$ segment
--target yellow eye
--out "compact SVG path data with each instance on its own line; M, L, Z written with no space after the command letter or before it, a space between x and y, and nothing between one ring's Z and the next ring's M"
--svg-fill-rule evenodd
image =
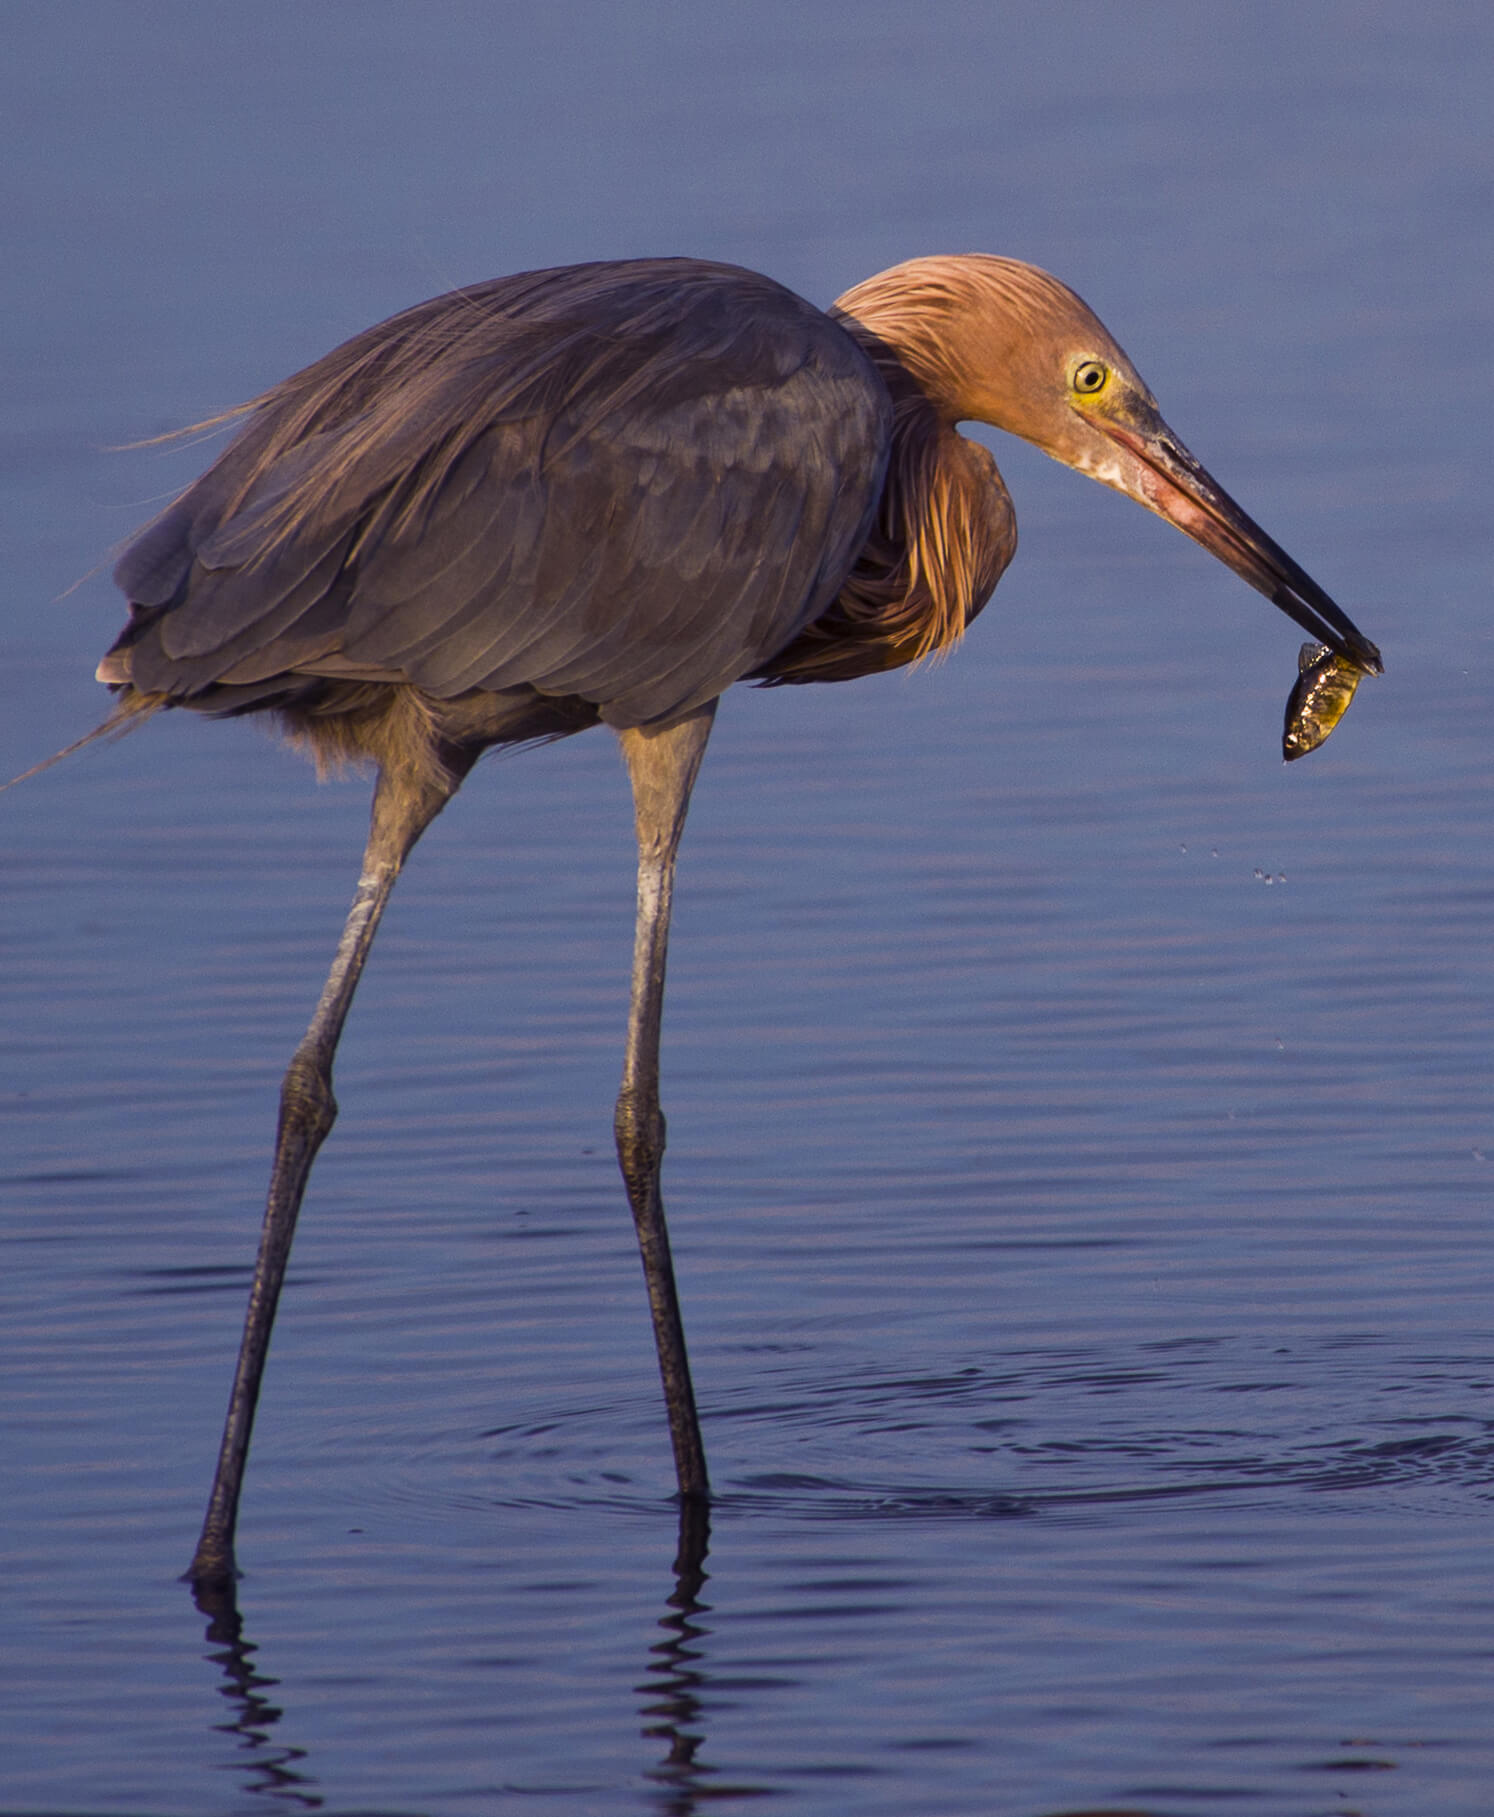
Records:
M1107 383L1109 376L1108 368L1101 362L1087 359L1076 367L1072 380L1073 389L1079 394L1090 395L1098 393Z

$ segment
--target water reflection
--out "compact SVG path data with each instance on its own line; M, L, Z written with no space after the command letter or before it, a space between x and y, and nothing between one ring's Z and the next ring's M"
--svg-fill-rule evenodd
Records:
M229 1764L242 1778L245 1791L313 1810L323 1807L325 1798L313 1789L317 1780L297 1767L308 1758L305 1750L273 1741L271 1733L285 1712L265 1694L280 1681L257 1672L254 1665L255 1645L244 1637L242 1618L231 1586L193 1588L194 1602L208 1620L205 1638L219 1650L206 1656L223 1671L219 1692L234 1712L232 1721L213 1725L215 1732L237 1737L237 1745Z
M652 1645L644 1679L637 1689L643 1700L644 1738L665 1740L667 1747L660 1764L645 1775L658 1789L656 1808L670 1817L689 1817L696 1809L703 1779L714 1770L697 1757L705 1739L703 1694L708 1675L699 1666L709 1629L701 1618L710 1611L699 1595L708 1578L703 1566L709 1546L709 1511L704 1503L681 1503L679 1544L674 1566L675 1581L666 1612L658 1624L666 1638ZM712 1787L713 1796L720 1796L721 1787Z
M769 1420L780 1435L807 1429L834 1472L741 1476L717 1503L717 1519L747 1533L787 1519L812 1569L769 1558L754 1581L751 1543L734 1549L729 1591L707 1594L710 1527L705 1509L680 1510L674 1561L643 1657L605 1676L585 1724L617 1731L620 1752L583 1777L666 1817L782 1792L794 1776L777 1744L784 1710L821 1695L849 1657L867 1660L858 1635L869 1620L880 1627L870 1679L897 1671L972 1598L984 1608L980 1644L1006 1663L980 1709L980 1735L1007 1735L1018 1763L1033 1726L1079 1698L1116 1732L1095 1748L1092 1783L1152 1804L1057 1805L1027 1787L1031 1817L1139 1817L1241 1793L1260 1768L1233 1758L1227 1733L1202 1766L1182 1748L1167 1789L1135 1758L1120 1713L1129 1698L1167 1709L1176 1679L1156 1663L1178 1653L1193 1660L1223 1622L1242 1657L1269 1657L1321 1605L1367 1657L1381 1657L1383 1580L1363 1554L1366 1520L1398 1501L1428 1514L1483 1504L1491 1476L1487 1357L1419 1354L1343 1339L1293 1355L1255 1343L1213 1342L1008 1355L980 1366L791 1383L738 1415ZM587 1651L564 1638L579 1622L595 1640L603 1618L565 1590L592 1581L594 1534L642 1511L643 1499L591 1497L530 1598L473 1612L478 1659L495 1624L511 1635L502 1668L515 1673L521 1699L500 1700L480 1670L472 1776L485 1784L498 1758L553 1795L574 1793L532 1773L528 1749L548 1706L522 1699L554 1652L583 1683ZM226 1764L248 1792L315 1810L338 1800L285 1737L285 1708L229 1593L197 1596L231 1718L212 1727L233 1742ZM1363 1740L1378 1709L1352 1698L1353 1709L1299 1722L1286 1706L1258 1719L1280 1725L1279 1774L1353 1775L1346 1789L1391 1760L1391 1746ZM964 1696L954 1676L932 1691L925 1717L870 1749L832 1729L837 1778L854 1760L866 1809L887 1810L914 1749L958 1748ZM1315 1563L1309 1592L1260 1596L1259 1582L1312 1555L1305 1501L1344 1500L1360 1534L1334 1579ZM1422 1561L1448 1655L1485 1645L1475 1610L1460 1639L1452 1584L1470 1568L1454 1533ZM1196 1501L1202 1515L1167 1526L1165 1551L1136 1551L1125 1509ZM808 1661L803 1677L771 1676L741 1615L772 1610L771 1653ZM1034 1618L1066 1625L1069 1649L1017 1657L1014 1636ZM1061 1561L1068 1593L1031 1589L1033 1559ZM916 1481L913 1465L954 1448L961 1462L942 1480ZM1346 1372L1331 1406L1324 1390L1333 1354L1381 1362ZM959 1479L974 1467L1014 1482L1005 1494ZM1090 1661L1079 1691L1057 1657ZM1426 1768L1428 1740L1405 1741L1423 1752L1396 1763ZM1006 1531L995 1544L967 1540L996 1522ZM845 1467L880 1452L883 1472ZM979 1560L976 1579L956 1562Z
M645 1769L644 1776L656 1789L654 1807L666 1817L692 1817L702 1801L767 1796L775 1789L766 1784L722 1783L700 1754L706 1740L705 1719L709 1675L702 1665L710 1605L701 1600L710 1535L708 1507L694 1502L681 1504L672 1586L657 1625L665 1638L653 1643L637 1691L642 1700L643 1738L666 1744L658 1764ZM215 1650L205 1656L222 1671L219 1693L234 1713L230 1721L213 1724L214 1732L235 1737L235 1750L227 1764L241 1777L244 1791L316 1811L327 1804L315 1776L303 1769L309 1752L273 1738L286 1710L266 1694L280 1682L256 1669L257 1644L247 1639L233 1584L192 1585L193 1602L207 1621L205 1637Z

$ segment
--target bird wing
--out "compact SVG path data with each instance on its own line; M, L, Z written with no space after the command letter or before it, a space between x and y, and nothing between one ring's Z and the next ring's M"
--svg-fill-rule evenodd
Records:
M694 261L663 259L530 274L436 299L361 335L261 399L238 441L122 558L115 576L137 608L126 636L134 685L176 697L295 673L409 682L439 697L519 687L586 700L618 727L687 712L762 664L831 603L865 539L884 476L892 417L885 386L852 338L811 305L757 274Z

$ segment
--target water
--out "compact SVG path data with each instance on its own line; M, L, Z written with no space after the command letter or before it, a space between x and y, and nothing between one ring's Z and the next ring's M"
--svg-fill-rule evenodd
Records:
M1479 6L993 9L619 6L601 10L47 8L7 18L1 162L8 775L88 727L102 710L90 673L120 608L95 566L204 456L115 448L234 403L378 316L455 282L568 258L682 250L761 266L819 300L912 252L980 247L1037 258L1090 298L1219 479L1346 604L1388 659L1327 747L1288 770L1276 752L1300 634L1220 568L1131 506L1017 448L1000 448L1024 533L1020 556L964 650L929 673L726 700L686 835L666 1032L667 1196L718 1502L707 1534L679 1531L642 1291L609 1139L631 931L631 845L624 776L604 736L486 765L426 839L398 890L340 1053L341 1119L314 1176L272 1354L244 1506L238 1610L197 1609L181 1583L210 1473L252 1253L279 1073L313 1003L357 869L367 787L324 786L250 727L162 721L0 799L3 981L3 1809L83 1817L292 1809L439 1817L486 1811L912 1813L1480 1817L1489 1808L1494 1344L1490 1337L1490 695L1486 466L1490 26Z

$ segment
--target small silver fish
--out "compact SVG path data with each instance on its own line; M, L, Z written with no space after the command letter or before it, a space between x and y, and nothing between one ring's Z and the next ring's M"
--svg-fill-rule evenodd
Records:
M1364 671L1356 664L1319 643L1303 643L1299 655L1299 676L1287 703L1283 736L1283 757L1288 763L1317 748L1327 739L1347 711Z

